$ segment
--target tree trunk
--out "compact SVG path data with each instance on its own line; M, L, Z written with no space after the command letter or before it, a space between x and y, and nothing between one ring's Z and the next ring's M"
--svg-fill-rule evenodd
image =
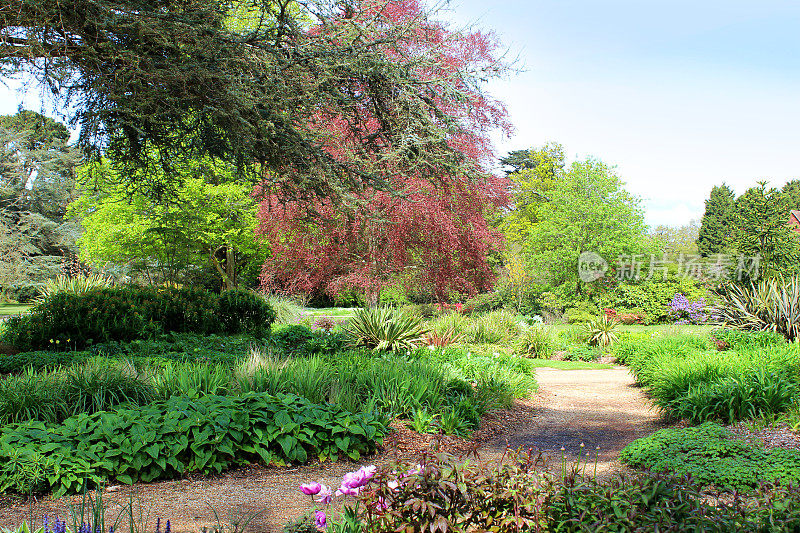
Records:
M222 279L225 290L230 290L236 288L234 276L235 274L235 268L232 264L233 251L229 248L223 245L215 249L210 249L210 256L212 263ZM224 269L217 256L217 252L224 248L225 248L226 261L225 262Z

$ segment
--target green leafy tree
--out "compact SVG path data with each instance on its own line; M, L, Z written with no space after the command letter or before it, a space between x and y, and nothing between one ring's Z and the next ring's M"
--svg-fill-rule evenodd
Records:
M250 259L258 261L258 247L255 237L257 207L248 187L233 180L231 168L201 161L188 164L181 169L183 180L171 202L157 202L147 195L126 193L122 187L112 185L118 181L110 164L106 161L82 170L83 182L81 195L71 207L71 212L80 219L84 229L80 242L81 258L92 263L122 264L142 272L152 281L159 279L174 282L185 281L187 274L205 264L211 263L225 288L229 289L237 287L241 267ZM98 180L106 185L95 190Z
M515 169L507 174L512 183L512 189L514 193L513 208L504 218L501 226L507 238L512 242L521 243L527 240L536 223L540 220L539 212L542 205L550 199L550 194L563 174L565 163L564 147L556 143L550 143L542 147L512 152L505 158L501 159L502 163Z
M583 252L596 252L613 266L620 256L636 254L644 251L646 226L643 212L638 199L625 190L623 183L613 169L596 159L574 162L548 193L549 201L542 204L539 211L540 221L535 224L525 244L531 271L547 286L557 288L565 296L581 295L583 288L578 276L578 259Z
M705 201L705 208L697 238L697 248L701 255L705 257L725 252L731 242L733 226L735 215L734 208L735 196L733 190L725 184L712 188L709 198Z
M659 252L665 254L669 257L697 255L699 253L697 244L700 226L696 220L692 220L690 223L680 226L673 226L659 225L654 227L650 232L650 236L653 241L653 248Z
M765 275L780 273L789 273L797 271L797 263L800 258L800 240L797 233L793 232L788 223L790 206L788 196L774 188L767 188L767 182L759 182L758 186L749 189L736 200L735 207L736 214L733 226L733 245L739 254L751 257L760 256L760 272Z

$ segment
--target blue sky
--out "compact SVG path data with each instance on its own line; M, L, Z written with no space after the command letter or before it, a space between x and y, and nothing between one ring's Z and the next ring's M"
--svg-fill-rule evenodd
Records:
M514 57L518 57L524 72L491 85L491 92L507 103L516 131L511 139L497 139L501 152L538 145L550 140L562 143L571 158L592 155L617 166L629 189L643 199L649 223L679 225L702 215L704 201L713 185L726 181L739 193L763 178L778 186L800 175L800 3L755 0L749 2L622 0L588 1L551 0L517 1L455 0L440 17L495 31Z
M679 225L702 215L704 200L713 185L725 181L740 193L761 178L779 186L800 174L800 4L792 2L764 1L606 0L602 1L552 0L454 0L440 16L459 26L470 24L495 31L524 72L493 83L490 91L507 103L516 131L511 139L498 138L499 153L555 141L562 143L571 158L593 155L617 166L629 189L643 199L649 223ZM0 87L0 113L14 113L22 94ZM40 109L38 91L32 89L24 100L28 108Z

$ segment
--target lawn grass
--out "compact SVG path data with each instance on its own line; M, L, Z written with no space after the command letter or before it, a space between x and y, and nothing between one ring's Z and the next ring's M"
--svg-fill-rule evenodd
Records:
M345 317L352 317L356 309L357 308L349 308L334 307L330 308L306 308L302 311L307 315L318 316Z
M675 334L705 335L711 332L714 326L708 325L682 325L670 324L648 325L632 324L630 325L622 324L617 325L617 331L621 333L628 332L628 333ZM568 330L574 330L579 331L584 327L580 324L555 324L551 326L557 333Z
M614 368L614 365L602 363L575 361L549 360L545 359L530 359L530 366L537 368L549 368L561 370L597 370Z
M7 316L21 314L27 312L33 305L27 304L18 304L0 303L0 316Z

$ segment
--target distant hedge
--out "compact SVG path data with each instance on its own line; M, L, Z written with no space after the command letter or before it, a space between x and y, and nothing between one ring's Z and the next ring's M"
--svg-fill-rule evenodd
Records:
M262 338L269 335L276 314L266 301L253 293L239 290L227 291L219 295L205 290L189 288L124 287L95 289L82 294L57 293L35 307L27 314L8 319L1 340L23 351L80 349L99 343L149 338L168 332L186 332L204 334L232 334L245 333Z

